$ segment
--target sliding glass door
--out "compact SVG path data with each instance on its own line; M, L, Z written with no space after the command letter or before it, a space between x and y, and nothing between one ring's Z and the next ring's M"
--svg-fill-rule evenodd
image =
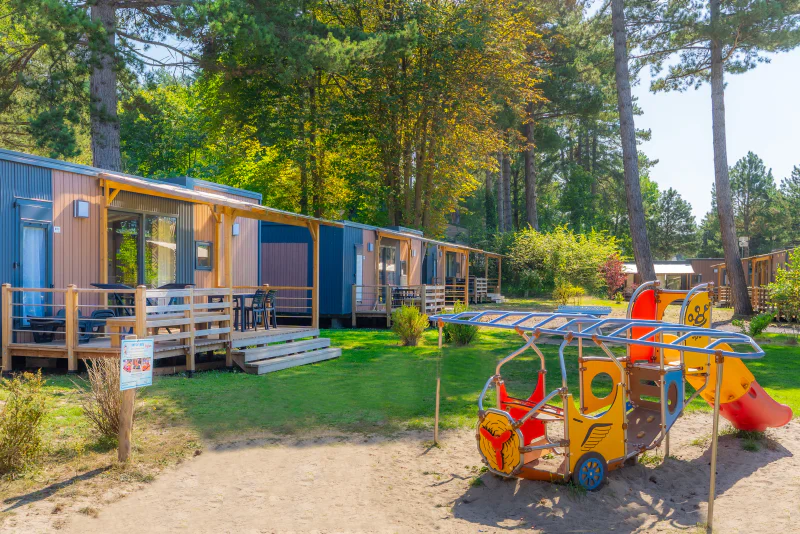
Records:
M109 282L122 284L132 287L141 284L153 288L177 281L177 217L124 212L109 210L108 216L109 264Z
M21 222L21 261L19 262L21 270L21 288L49 288L48 271L49 260L48 255L49 224L43 223L35 223ZM28 325L27 317L41 317L46 315L47 292L22 292L22 325Z

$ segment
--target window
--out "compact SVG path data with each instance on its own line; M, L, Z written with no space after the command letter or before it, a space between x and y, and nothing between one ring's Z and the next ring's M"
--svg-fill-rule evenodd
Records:
M203 271L213 271L213 266L212 243L205 241L195 241L195 269Z
M109 264L109 281L133 287L139 284L143 284L153 288L177 281L177 218L172 216L148 215L115 211L110 210L108 214Z
M380 260L379 264L380 280L380 285L397 285L397 273L396 250L395 246L380 246Z

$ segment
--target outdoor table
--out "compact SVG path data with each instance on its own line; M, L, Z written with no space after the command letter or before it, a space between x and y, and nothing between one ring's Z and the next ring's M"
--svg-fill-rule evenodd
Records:
M112 291L117 290L133 290L134 288L123 284L113 283L92 283L91 285L99 289L108 290L111 292L111 296L116 306L113 310L116 315L120 315L133 316L134 300L134 295L131 293L117 293Z
M238 293L236 294L232 294L232 298L238 305L242 320L238 321L238 316L234 315L234 330L238 330L242 332L246 331L246 322L244 312L244 308L246 299L251 299L255 297L255 293ZM222 302L224 298L222 295L210 295L208 298L209 303L216 301L217 302ZM235 309L231 309L231 313L235 313Z

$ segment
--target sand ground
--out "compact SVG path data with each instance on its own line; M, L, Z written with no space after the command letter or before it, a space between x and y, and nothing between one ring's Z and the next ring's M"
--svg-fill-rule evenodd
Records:
M206 451L127 495L85 495L78 498L89 504L79 512L75 503L59 512L53 507L59 494L18 507L13 517L3 525L3 532L134 533L189 532L271 533L300 532L550 532L697 532L706 519L710 453L707 443L696 443L711 434L711 417L707 414L685 415L673 428L671 457L662 465L639 465L614 471L602 490L584 495L573 493L568 487L538 482L501 479L487 473L479 475L480 462L472 432L465 430L444 433L442 448L430 448L430 433L408 433L393 437L331 436L302 439L267 439L209 445ZM755 452L744 451L740 439L727 434L720 441L715 531L727 533L794 532L800 517L800 419L769 433L770 439Z

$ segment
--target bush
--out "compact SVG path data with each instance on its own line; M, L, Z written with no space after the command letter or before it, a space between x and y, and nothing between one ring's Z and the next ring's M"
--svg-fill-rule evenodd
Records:
M508 252L517 289L522 290L528 289L539 294L551 293L559 279L568 280L584 288L591 294L596 294L606 283L600 269L609 258L618 255L619 249L618 243L614 237L602 232L591 231L585 234L577 234L563 226L548 233L536 231L530 228L517 232Z
M771 323L775 317L773 313L763 313L754 317L747 323L742 320L733 320L732 324L740 328L743 333L753 338L759 336Z
M45 396L42 390L44 383L40 370L36 374L24 373L13 378L0 380L0 387L8 392L8 396L0 414L0 474L8 474L23 471L36 462L42 451L41 425L45 412Z
M453 342L457 345L462 346L467 345L476 339L478 332L478 327L471 325L454 324L446 323L443 328L444 341L449 343ZM454 303L454 313L459 313L468 311L468 306L460 302Z
M775 282L771 283L766 286L769 292L769 299L790 322L793 317L800 317L800 248L796 248L790 255L787 268L778 269Z
M627 277L624 271L624 265L618 253L609 256L604 263L600 266L599 270L605 284L606 293L609 299L613 299L624 286Z
M576 300L583 296L585 292L583 288L576 286L565 280L559 280L556 284L556 286L552 294L554 300L555 300L562 305L566 305L571 299Z
M419 339L425 330L429 325L429 319L427 315L421 313L417 307L403 305L401 308L395 310L392 314L392 329L400 338L404 346L417 346Z
M87 361L88 378L90 389L81 403L86 416L103 436L116 440L119 433L119 417L122 395L120 388L120 364L117 358L99 358Z

